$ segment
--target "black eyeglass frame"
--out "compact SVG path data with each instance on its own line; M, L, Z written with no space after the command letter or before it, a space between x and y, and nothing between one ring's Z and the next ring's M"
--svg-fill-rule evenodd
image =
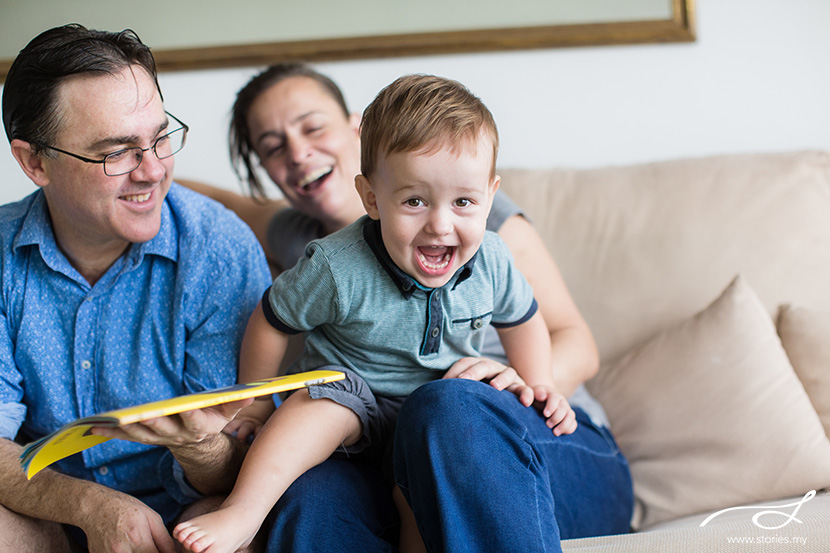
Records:
M175 129L157 138L152 145L146 148L142 148L138 146L126 148L107 154L103 159L97 160L84 157L41 142L31 142L40 147L56 151L75 158L87 163L102 164L105 175L113 177L130 173L140 167L145 152L151 149L159 160L166 159L171 157L183 149L189 129L189 126L170 113L165 111L166 114L182 126ZM106 160L112 156L119 155L130 150L139 150L141 155L136 166L129 171L115 174L109 174L106 170ZM156 147L159 142L171 134L179 131L184 129L184 135L182 139L182 147L169 155L162 157L156 152Z

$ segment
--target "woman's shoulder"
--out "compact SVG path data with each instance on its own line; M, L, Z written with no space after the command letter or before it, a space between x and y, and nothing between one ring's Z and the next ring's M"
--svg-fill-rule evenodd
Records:
M498 232L505 221L514 216L519 215L524 215L523 210L505 193L499 190L495 194L490 212L487 221L487 230Z

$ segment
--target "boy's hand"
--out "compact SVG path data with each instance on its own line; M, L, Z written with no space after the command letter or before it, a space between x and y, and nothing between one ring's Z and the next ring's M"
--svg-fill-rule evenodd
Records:
M244 408L223 430L226 434L232 435L244 443L253 439L268 419L275 409L273 398L268 396L258 398L250 405Z
M251 439L255 437L264 424L258 418L240 415L225 426L223 432L234 437L243 442L247 442L250 435Z
M488 381L491 386L498 390L507 390L519 397L520 401L522 397L529 398L526 404L523 400L523 404L528 405L532 402L533 394L531 389L518 374L515 369L499 362L488 358L467 357L459 360L444 374L443 379L458 378L481 381Z
M533 404L543 415L546 419L546 425L553 430L554 435L558 436L573 433L577 427L577 423L574 412L566 398L554 389L545 385L537 385L532 388L533 396ZM527 406L531 405L530 401L526 402L525 394L519 399Z

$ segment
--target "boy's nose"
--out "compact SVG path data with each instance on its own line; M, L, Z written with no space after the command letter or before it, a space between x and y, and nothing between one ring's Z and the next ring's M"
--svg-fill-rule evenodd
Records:
M451 233L453 229L453 226L451 216L445 209L433 209L430 212L425 229L428 233L435 235L445 235Z

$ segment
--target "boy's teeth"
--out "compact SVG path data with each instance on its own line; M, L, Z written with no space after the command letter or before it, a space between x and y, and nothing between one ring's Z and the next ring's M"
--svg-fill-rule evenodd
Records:
M151 197L151 193L147 193L143 194L137 194L124 196L125 201L134 202L142 203L146 201Z
M322 167L305 176L299 183L300 188L304 188L332 171L332 167Z
M443 253L436 255L428 255L421 251L419 253L419 258L424 266L431 269L443 269L448 265L451 259L452 250L450 248L446 248Z

